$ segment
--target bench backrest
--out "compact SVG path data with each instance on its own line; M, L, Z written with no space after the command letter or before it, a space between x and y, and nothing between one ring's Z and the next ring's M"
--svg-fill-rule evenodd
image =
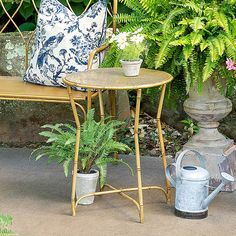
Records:
M24 50L24 55L23 55L24 59L22 63L24 63L23 70L25 70L28 66L28 61L29 53L31 48L33 36L34 36L34 32L23 32L19 27L19 13L26 10L24 4L25 0L20 0L12 13L12 9L8 11L9 5L9 0L7 4L7 2L3 0L0 0L0 12L6 13L4 19L6 20L0 26L0 33L7 32L9 28L16 30L19 34L16 36L14 36L16 41L19 43L19 39L21 40L20 45L23 44ZM116 30L116 17L118 9L118 0L108 0L108 17L112 17L112 21L111 21L113 32L117 31ZM6 71L2 69L0 64L0 74L21 75L22 71L14 71L13 65L3 65L3 67L6 67ZM10 51L12 46L10 44L9 46L5 45L4 50L0 53L4 55L8 53L8 58L13 58L12 52ZM32 8L37 15L38 11L37 5L38 6L40 1L35 0L31 0L32 4ZM82 12L85 12L94 1L95 0L89 0L87 5L85 7ZM69 0L65 0L68 8L73 12L73 8L70 3ZM10 37L9 34L4 34L8 37ZM11 74L11 68L14 72ZM8 39L4 42L8 43ZM23 54L22 52L19 52L19 54ZM9 53L7 51L9 48Z

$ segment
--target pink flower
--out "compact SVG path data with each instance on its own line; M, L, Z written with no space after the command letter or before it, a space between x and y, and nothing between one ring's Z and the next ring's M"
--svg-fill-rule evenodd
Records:
M229 70L234 70L235 72L236 68L236 63L232 60L228 58L227 57L226 64L226 68Z

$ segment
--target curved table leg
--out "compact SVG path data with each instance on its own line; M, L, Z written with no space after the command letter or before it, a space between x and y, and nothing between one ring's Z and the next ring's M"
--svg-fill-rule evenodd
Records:
M138 189L139 207L140 224L144 222L144 211L143 200L142 181L141 173L140 154L139 145L138 128L139 124L140 106L141 94L142 90L140 89L137 90L136 102L136 106L135 121L134 130L135 148L135 155L136 161L137 177Z
M112 90L109 90L108 93L109 93L110 109L110 114L115 120L116 116L116 91Z
M116 91L114 90L110 90L108 91L109 95L110 109L110 115L111 115L113 119L114 119L118 118L115 116L117 116L116 111ZM114 156L114 158L118 159L119 157L117 153L115 153ZM114 138L115 140L117 139L116 134Z
M170 183L166 177L166 166L167 168L166 154L165 149L163 136L162 131L161 122L160 117L161 119L161 114L163 106L164 97L166 88L166 84L165 83L162 87L160 96L158 108L157 115L157 128L159 139L161 150L162 157L164 170L166 183L167 199L167 203L170 203L171 199L171 188Z
M91 89L88 89L87 92L87 112L90 108L91 110L92 104L92 93Z
M102 91L100 90L98 90L99 97L99 101L100 113L100 118L103 119L105 118L104 109L104 105Z
M72 109L76 125L76 139L75 150L73 168L72 184L71 197L71 204L72 216L75 216L76 214L76 181L78 166L79 145L80 141L80 123L78 113L76 107L75 101L74 101L71 89L71 87L67 87L68 92Z

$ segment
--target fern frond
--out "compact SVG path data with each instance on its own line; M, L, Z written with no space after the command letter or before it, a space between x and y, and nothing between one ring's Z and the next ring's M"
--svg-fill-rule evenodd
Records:
M227 57L231 58L236 59L236 45L235 38L230 35L223 35L222 37L224 38L225 46L226 44L226 49Z
M206 40L202 40L202 42L200 44L200 49L202 53L208 46L209 46L207 41Z
M211 40L208 41L209 45L208 50L209 48L210 57L212 62L214 62L218 60L220 56L218 53L218 50L215 46L215 39Z
M229 28L227 16L223 13L221 12L215 11L214 13L215 19L220 27L221 27L227 32L229 32Z
M177 38L185 33L185 32L187 28L188 27L184 25L180 27L180 29L175 32L175 38Z
M171 42L173 38L173 34L172 37L170 37L165 40L164 39L160 45L160 48L158 53L155 57L155 67L156 69L162 66L167 60L171 55L170 53L171 51L172 45L171 47L170 42Z
M186 61L184 61L183 64L185 79L186 85L186 93L188 94L190 89L191 83L191 74L189 68L188 62Z
M186 61L188 61L188 60L194 49L194 46L192 45L185 45L183 48L183 53Z
M195 31L197 31L203 29L205 24L204 25L203 19L205 18L201 17L195 17L195 18L190 21L189 21L191 28Z
M133 10L134 12L141 13L143 12L143 10L142 6L139 1L135 0L119 0L119 1L129 8Z
M183 9L178 9L178 8L174 10L170 12L170 13L167 17L163 24L163 34L165 35L169 32L171 28L172 22L174 22L174 18L177 16L182 15L180 14L184 14L185 10Z
M178 39L174 40L170 42L170 45L175 46L183 46L189 44L190 44L190 36L188 35L184 36L183 36Z
M221 56L224 54L225 50L225 45L224 40L221 36L221 35L213 39L212 43L217 50L220 57Z
M135 13L127 14L129 13L120 13L117 15L117 19L119 23L125 23L136 22L140 20L140 16Z
M217 61L213 61L211 60L211 56L209 57L207 57L205 63L205 65L203 69L203 75L202 77L204 83L207 79L211 78L210 77L213 73L217 65Z
M178 22L178 25L187 26L190 24L190 19L187 19L185 18L181 20Z
M182 8L187 8L201 15L202 11L201 7L198 7L200 6L196 3L192 1L187 1L189 2L184 2L184 4L174 3L174 5L184 7Z
M201 92L203 87L202 74L202 70L204 61L202 56L199 56L197 52L195 51L191 54L190 58L190 62L191 78L191 86L198 84L197 85L198 92Z
M156 10L158 7L160 3L160 1L156 0L140 0L140 2L145 12L149 14L150 16L155 17L157 16L157 10Z
M193 32L189 35L189 39L191 43L193 46L196 45L200 44L203 38L202 33L203 32L195 31L197 32Z
M148 67L148 68L153 69L155 68L155 60L154 62L153 57L154 59L157 53L159 48L158 47L156 44L157 43L152 42L149 47L148 53L147 54L145 58L145 61Z

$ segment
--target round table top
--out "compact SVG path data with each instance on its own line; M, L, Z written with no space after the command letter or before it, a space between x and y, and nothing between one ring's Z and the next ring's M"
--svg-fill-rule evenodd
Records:
M121 68L101 68L97 69L89 70L86 71L74 73L67 75L64 79L64 81L67 85L95 89L121 90L128 89L140 89L145 88L156 87L170 82L173 78L171 75L165 72L156 70L146 69L140 69L140 74L135 77L128 77L124 76Z

